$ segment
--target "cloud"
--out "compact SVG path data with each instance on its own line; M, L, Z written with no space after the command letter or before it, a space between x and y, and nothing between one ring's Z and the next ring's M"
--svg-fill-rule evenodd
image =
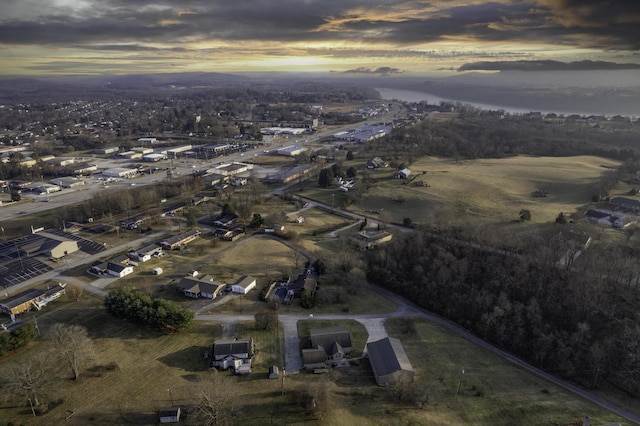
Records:
M616 61L640 61L636 54L640 49L640 2L603 2L598 0L389 0L375 2L370 0L246 0L231 2L204 0L59 0L45 8L36 0L0 1L4 3L0 17L0 48L38 48L60 58L91 52L114 56L143 52L181 61L206 61L223 49L226 55L235 55L238 64L249 54L267 57L294 55L317 55L336 60L373 58L384 63L403 60L409 65L459 58L459 62L476 59L540 57L553 48L582 53L586 57L610 60L617 53Z
M534 60L530 61L504 61L467 63L459 67L456 71L477 71L481 70L486 71L577 71L585 70L613 70L640 69L640 64L607 62L603 61L593 61L589 60L570 62L563 62L552 60Z
M344 71L345 74L374 74L387 75L403 73L400 69L391 67L379 67L375 69L368 68L364 67L360 67L358 68Z

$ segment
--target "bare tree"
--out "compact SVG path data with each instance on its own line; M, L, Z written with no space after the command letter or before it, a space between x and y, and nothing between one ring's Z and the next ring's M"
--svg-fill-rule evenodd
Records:
M211 370L210 376L204 379L196 388L195 400L197 413L200 424L211 426L222 426L232 424L232 416L235 398L234 393L234 387L216 370Z
M40 351L33 355L27 356L12 367L4 369L0 374L0 379L3 384L3 390L7 398L17 398L23 401L28 401L32 407L40 405L54 384L58 379L55 374L49 353Z
M72 371L75 381L79 378L81 371L94 359L93 343L87 332L86 328L78 325L67 325L56 322L49 333L49 338L53 343L57 353Z
M261 329L268 330L272 329L277 326L278 319L277 314L274 310L267 309L262 311L255 314L255 319L257 327Z
M71 283L73 284L68 284L65 289L65 293L69 299L70 300L78 302L82 295L83 295L84 289L82 285L77 283Z

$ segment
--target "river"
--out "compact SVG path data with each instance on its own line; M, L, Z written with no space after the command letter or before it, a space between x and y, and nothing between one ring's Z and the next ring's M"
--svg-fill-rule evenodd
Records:
M459 100L443 98L429 93L416 91L387 88L374 88L379 92L382 99L389 100L395 99L400 101L409 102L416 102L425 101L433 105L437 105L442 102L467 104L479 108L487 110L503 110L506 112L514 114L529 113L531 110L515 108L511 107L481 103Z

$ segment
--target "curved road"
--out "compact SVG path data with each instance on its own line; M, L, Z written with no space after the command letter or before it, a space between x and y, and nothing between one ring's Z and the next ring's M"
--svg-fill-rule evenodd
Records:
M437 324L463 337L469 341L548 381L584 398L636 424L640 424L640 416L606 400L601 397L537 368L513 355L490 344L452 322L422 309L403 298L395 294L378 287L370 286L370 290L375 291L394 301L399 308L391 313L354 315L328 314L317 315L279 314L279 320L283 325L285 337L285 366L287 373L298 373L302 367L297 326L297 322L301 320L355 320L363 324L369 333L368 342L378 340L388 336L384 324L386 318L411 316L423 319ZM241 321L250 321L254 319L253 315L197 315L195 319L203 321L214 321L224 323L233 323Z

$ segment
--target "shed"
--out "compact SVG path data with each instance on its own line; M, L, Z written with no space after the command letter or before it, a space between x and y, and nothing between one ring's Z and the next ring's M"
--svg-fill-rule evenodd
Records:
M370 362L376 382L380 386L385 386L399 382L413 382L414 376L414 370L404 349L399 339L389 337L384 339L367 343L367 349Z
M243 276L237 280L231 287L233 293L240 294L246 294L256 286L256 279L250 276Z
M179 422L181 411L180 407L170 407L172 408L167 408L160 411L159 416L160 423L175 423Z
M268 374L269 379L275 379L279 378L279 368L275 365L274 365L269 368L269 376Z
M157 267L152 270L153 275L161 275L163 273L163 269L161 267Z

